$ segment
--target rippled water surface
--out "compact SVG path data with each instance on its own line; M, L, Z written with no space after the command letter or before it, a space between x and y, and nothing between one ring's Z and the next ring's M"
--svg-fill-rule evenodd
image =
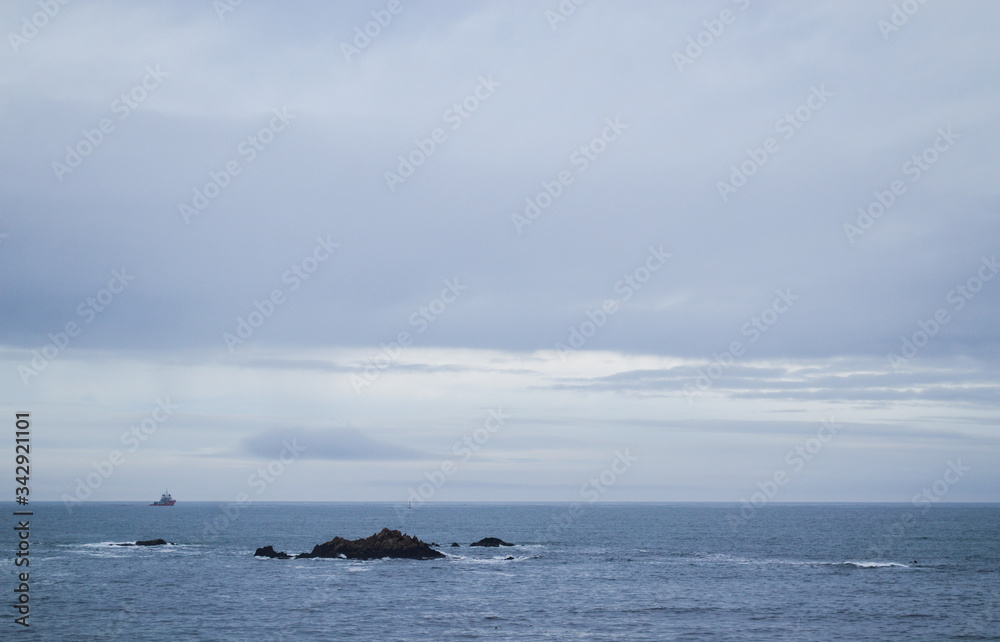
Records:
M331 639L434 640L523 639L775 640L1000 639L1000 506L935 505L927 510L905 505L767 505L743 519L737 507L724 505L601 505L535 504L426 506L407 511L388 504L254 504L224 513L224 504L178 502L173 508L153 508L137 504L94 503L67 511L61 503L33 504L31 564L31 632L40 639L205 640ZM268 544L294 554L337 536L365 537L387 526L439 544L447 559L430 561L265 560L252 557L254 548ZM517 545L509 549L469 548L469 542L493 535ZM176 544L168 547L117 547L114 543L161 537ZM4 550L14 550L13 530L4 528ZM14 568L8 565L6 594L13 595Z

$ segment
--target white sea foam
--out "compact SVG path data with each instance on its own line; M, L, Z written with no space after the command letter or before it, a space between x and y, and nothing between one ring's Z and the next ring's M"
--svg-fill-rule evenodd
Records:
M801 566L851 566L857 568L888 568L893 567L910 568L907 564L892 562L862 561L850 561L838 562L814 560L803 560L768 558L754 559L719 553L707 554L701 553L691 560L695 563L704 562L726 563L744 565L778 565Z
M885 568L892 567L909 568L909 565L893 562L885 562L863 561L858 562L854 561L846 561L842 564L862 568Z
M107 541L105 542L86 543L76 544L60 544L56 546L73 549L81 548L85 549L96 548L103 548L122 543L122 542Z
M493 556L486 558L482 558L469 556L455 555L448 555L450 559L456 562L471 564L499 564L517 562L540 558L542 556L536 555L510 556L514 559L507 559L508 556Z

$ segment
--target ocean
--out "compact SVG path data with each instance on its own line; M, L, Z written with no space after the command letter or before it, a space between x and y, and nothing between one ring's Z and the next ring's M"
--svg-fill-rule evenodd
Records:
M32 502L30 522L29 629L13 623L18 612L8 605L1 639L81 640L769 640L1000 640L1000 505L774 504L753 509L725 504L429 504L411 509L384 503L257 503L243 506L179 501L176 506L159 508L136 503L84 503L69 510L61 503ZM296 554L337 536L364 538L385 526L440 544L445 560L273 560L252 557L256 547L267 545ZM468 543L491 535L516 544L510 548L469 548ZM118 547L111 544L159 537L176 544L163 547ZM3 577L9 605L18 582L12 561ZM18 534L5 526L2 543L13 561Z

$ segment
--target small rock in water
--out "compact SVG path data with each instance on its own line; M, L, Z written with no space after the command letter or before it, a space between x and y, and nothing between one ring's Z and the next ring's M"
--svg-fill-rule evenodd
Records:
M472 546L496 547L503 546L514 546L514 544L508 543L498 538L492 537L487 537L469 545Z
M117 546L152 546L169 545L173 545L173 542L168 542L162 539L157 539L153 540L141 540L134 543L126 543L114 544Z
M273 546L269 545L268 546L257 548L254 555L255 557L257 556L276 559L289 559L292 557L284 552L278 552L274 550Z

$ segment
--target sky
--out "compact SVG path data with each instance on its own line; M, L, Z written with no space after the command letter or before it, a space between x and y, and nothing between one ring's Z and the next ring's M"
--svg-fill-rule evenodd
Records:
M5 43L0 46L0 379L4 417L27 411L32 421L32 498L56 501L152 501L167 487L178 501L566 501L776 501L1000 501L1000 220L999 43L996 2L652 2L549 1L286 3L228 0L133 4L17 0L0 7Z

